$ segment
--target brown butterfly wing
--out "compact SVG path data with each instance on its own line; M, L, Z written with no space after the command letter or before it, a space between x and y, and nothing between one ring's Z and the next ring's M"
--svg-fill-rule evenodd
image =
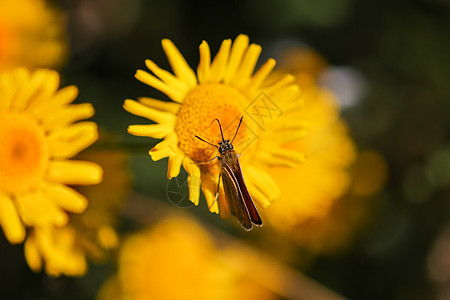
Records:
M236 162L233 166L233 170L235 177L236 177L239 188L242 194L243 199L251 220L255 225L262 226L263 223L261 218L255 206L246 186L245 183L240 166L239 162L236 158Z
M243 201L242 194L239 188L236 177L234 176L232 171L228 163L222 160L222 176L223 184L225 195L226 200L231 213L236 217L240 224L244 229L248 231L252 229L252 223L249 216L247 209Z

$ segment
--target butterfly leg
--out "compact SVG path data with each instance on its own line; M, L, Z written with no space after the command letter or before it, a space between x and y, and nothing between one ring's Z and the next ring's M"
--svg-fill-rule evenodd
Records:
M219 158L219 156L217 156L215 157L210 160L206 162L198 163L194 163L197 165L204 165L208 164L214 160Z

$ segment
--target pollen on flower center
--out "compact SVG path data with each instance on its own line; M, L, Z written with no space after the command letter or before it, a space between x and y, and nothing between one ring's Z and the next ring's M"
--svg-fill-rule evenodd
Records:
M216 145L222 139L219 127L217 123L212 121L217 118L222 125L223 133L225 139L232 139L243 113L242 111L248 101L238 90L226 85L214 83L199 85L188 94L184 100L178 112L175 130L179 140L179 148L187 155L196 162L205 162L217 154L217 149L194 137L196 135ZM245 133L244 122L239 131L240 136Z
M44 175L46 165L48 158L48 151L43 130L35 120L25 114L7 112L9 113L0 113L0 139L1 143L0 152L0 190L12 194L16 194L28 191L37 185Z

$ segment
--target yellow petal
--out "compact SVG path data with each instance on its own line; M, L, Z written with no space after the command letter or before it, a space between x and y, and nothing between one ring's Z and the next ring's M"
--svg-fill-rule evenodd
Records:
M42 75L42 81L37 92L33 94L29 101L25 110L29 113L39 118L46 114L54 112L55 110L59 108L57 104L52 99L57 91L60 83L60 79L59 75L56 71L50 70L42 70L41 77ZM35 74L39 73L39 69Z
M51 130L55 128L64 126L71 123L84 119L89 118L93 116L95 112L92 104L88 103L84 103L82 104L71 105L64 108L56 111L52 113L41 119L42 124L43 128L47 130Z
M17 211L13 203L11 198L4 194L0 192L0 223L3 228L6 237L10 243L20 243L24 240L25 236L25 230Z
M13 80L16 84L15 90L13 91L12 98L10 104L10 110L23 110L25 100L23 95L26 90L27 87L30 79L30 73L27 69L23 68L19 68L14 70L12 74Z
M245 170L246 178L249 178L261 192L268 196L269 199L277 199L280 195L280 190L275 182L268 173L259 168L254 167L250 165L246 165Z
M136 136L145 136L149 137L158 138L158 139L163 138L173 131L174 130L173 126L170 126L162 124L157 124L153 125L130 125L127 130L127 132Z
M235 86L239 88L245 87L248 83L251 76L254 70L257 61L261 52L261 46L255 44L251 44L247 50L241 64L235 74L233 81L231 83Z
M74 213L80 213L84 212L88 204L86 197L72 189L62 184L46 183L44 186L44 193L55 203L62 208L67 211Z
M207 205L210 211L214 213L219 213L218 201L216 201L216 195L218 186L216 181L213 179L212 175L208 174L203 176L202 177L201 187L207 203Z
M55 77L59 83L59 76L57 72L43 69L39 69L32 74L20 87L15 94L11 104L11 109L22 111L25 109L32 96L36 94L39 88L41 88L42 84L46 84L47 80L52 81Z
M68 220L67 214L62 211L51 199L47 198L44 194L40 193L30 193L25 195L17 196L17 205L21 216L25 224L32 226L49 226L53 225L60 226L67 224Z
M75 86L68 86L56 91L58 86L53 87L48 87L48 90L42 91L30 105L26 111L39 118L44 117L49 113L53 112L64 105L68 104L74 101L78 94L78 88Z
M34 234L27 238L27 239L24 246L24 251L26 260L30 268L35 272L39 272L42 268L42 259L35 239Z
M210 67L210 51L208 43L204 40L199 47L200 56L200 60L197 71L197 75L198 77L199 83L206 83L208 79Z
M212 65L211 63L211 68L209 74L208 82L220 82L223 78L225 75L226 68L229 56L231 44L231 41L232 40L228 39L223 41L220 48L218 53L214 59Z
M151 151L151 152L154 151L162 150L164 148L169 147L176 148L177 146L178 140L177 136L175 132L171 132L173 133L168 134L163 141L154 146L154 147Z
M185 155L180 152L179 152L172 155L169 158L168 167L168 171L167 175L168 179L170 179L179 175L180 170L184 156Z
M262 151L256 153L254 159L255 157L255 161L258 161L267 165L270 166L286 167L293 168L298 166L299 165L293 162L294 161L283 159L285 158L275 157L272 153L268 153L268 152L266 147L266 152L262 152Z
M47 180L54 182L72 185L91 185L100 183L102 181L103 171L101 167L97 164L92 162L83 161L67 160L54 160L49 163L48 170L46 177Z
M230 83L234 77L237 69L241 62L242 58L244 54L247 49L249 43L249 39L248 36L241 34L236 39L232 47L229 61L226 73L224 80L225 83Z
M149 155L151 156L152 160L157 161L163 158L169 157L170 156L174 154L174 151L168 147L164 147L166 148L156 149L154 148L149 151Z
M162 112L159 110L151 108L138 102L133 100L127 99L123 104L124 109L131 113L148 119L160 124L171 125L175 124L176 117L173 113Z
M117 247L118 243L119 243L119 239L116 233L116 231L110 226L104 225L99 228L99 229L97 233L98 239L101 245L106 248L109 249Z
M299 151L286 149L282 148L278 148L276 149L271 149L273 150L272 154L276 157L291 161L292 162L297 164L301 164L305 162L306 159L305 154Z
M184 82L180 80L176 77L171 74L167 71L160 68L152 61L148 59L145 62L146 66L157 76L168 85L171 89L176 89L185 95L188 91L188 87L185 82Z
M190 158L186 157L183 161L183 166L189 175L187 180L188 184L189 192L189 200L195 204L196 205L198 205L199 201L200 191L200 186L201 182L200 175L200 169Z
M142 70L137 70L135 77L142 82L164 93L173 100L180 103L184 100L185 93L182 92L178 90L173 89L168 85L160 80L156 77Z
M250 95L254 95L260 88L263 83L272 71L276 64L276 62L274 59L270 59L266 61L266 62L254 75L251 79L248 86L248 94Z
M96 123L92 122L81 122L68 127L64 127L53 131L47 136L47 144L49 148L50 154L52 157L63 158L71 158L95 142L98 138L98 132Z
M54 96L52 100L52 105L57 106L61 106L66 105L71 103L75 100L78 95L79 91L77 87L72 85L63 88L57 91Z
M269 195L267 195L262 192L254 185L252 180L247 180L246 183L247 183L247 187L254 201L256 202L264 208L268 207L272 202L274 200L269 198Z
M197 80L196 76L174 44L168 39L162 40L162 45L171 66L175 74L187 84L190 89L197 85Z
M143 98L138 98L138 101L143 104L151 108L161 111L170 113L175 114L179 111L180 104L171 102L167 102L160 100L155 99L146 97L141 97Z
M0 75L0 93L2 96L0 103L0 111L9 110L10 108L11 103L14 90L13 91L12 84L12 80L11 75L10 77L8 73L4 73Z

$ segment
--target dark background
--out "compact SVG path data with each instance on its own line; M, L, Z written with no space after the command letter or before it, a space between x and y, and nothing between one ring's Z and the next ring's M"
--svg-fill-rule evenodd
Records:
M384 157L389 167L389 179L379 198L380 204L370 228L360 235L348 251L338 256L330 257L320 256L303 272L322 284L351 299L436 299L450 284L450 266L440 282L430 277L429 258L438 237L450 239L448 232L450 209L450 145L449 138L450 116L450 1L412 1L330 0L306 1L283 0L211 1L68 0L57 2L68 14L68 30L70 38L71 57L62 70L63 85L74 84L80 88L80 101L93 101L97 113L94 118L103 129L120 137L119 145L132 154L130 164L135 180L135 190L163 200L166 181L163 175L166 162L149 163L146 153L149 146L148 141L125 134L126 126L133 123L133 117L121 108L124 99L143 95L163 98L160 93L134 79L135 69L144 67L144 60L149 57L164 68L169 68L160 44L162 38L171 38L192 67L198 65L198 45L206 39L214 54L224 38L234 38L241 33L249 35L250 41L263 46L261 61L277 55L277 45L285 40L302 42L323 55L331 65L354 67L362 73L369 88L361 100L341 112L359 148L376 150ZM102 266L91 265L87 276L82 278L52 278L31 272L25 263L22 246L11 246L2 235L0 239L0 289L3 294L2 299L90 299L114 268L113 263ZM155 180L143 179L142 162L156 166L152 171ZM216 222L208 213L192 211L201 217ZM128 231L134 226L125 220L121 230ZM443 264L450 259L450 246L446 256L439 257Z

